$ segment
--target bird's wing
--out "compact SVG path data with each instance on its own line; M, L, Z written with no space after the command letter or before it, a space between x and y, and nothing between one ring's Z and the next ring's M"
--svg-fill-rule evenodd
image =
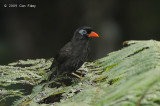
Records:
M58 62L59 63L61 64L62 63L70 57L72 53L72 47L71 42L68 42L65 46L61 48L59 52L55 58Z
M71 53L72 49L71 42L69 42L65 45L63 45L65 46L61 48L59 52L54 58L54 60L50 68L50 70L54 68L54 67L59 65L60 64L61 64L70 57L72 52Z

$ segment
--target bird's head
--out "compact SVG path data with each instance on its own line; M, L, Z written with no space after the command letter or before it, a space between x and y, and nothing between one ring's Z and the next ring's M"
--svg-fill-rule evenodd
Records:
M81 27L79 28L75 31L73 39L89 39L95 37L99 37L97 33L96 33L89 27L88 27L84 26L86 27Z

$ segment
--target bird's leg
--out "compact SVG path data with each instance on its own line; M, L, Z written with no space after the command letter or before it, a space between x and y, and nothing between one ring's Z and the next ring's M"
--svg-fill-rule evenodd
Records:
M64 88L66 86L61 80L61 84Z
M72 71L72 75L73 75L81 79L84 78L78 75L73 72Z
M83 74L82 71L81 69L81 71L81 78Z

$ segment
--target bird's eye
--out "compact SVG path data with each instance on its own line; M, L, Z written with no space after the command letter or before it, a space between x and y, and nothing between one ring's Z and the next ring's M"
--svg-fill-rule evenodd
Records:
M87 31L82 29L83 30L81 30L78 32L82 35L87 34Z

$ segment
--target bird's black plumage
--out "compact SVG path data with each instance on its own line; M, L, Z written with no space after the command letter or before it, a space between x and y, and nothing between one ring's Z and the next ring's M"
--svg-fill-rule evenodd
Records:
M91 28L89 27L80 27L82 28L78 28L74 33L74 35L70 42L69 42L61 48L59 52L54 59L54 60L50 68L52 72L54 69L54 71L50 77L49 79L51 80L54 79L55 76L67 74L76 71L87 59L87 57L89 53L90 48L89 46L89 42L91 38L91 37L87 36L93 32Z

